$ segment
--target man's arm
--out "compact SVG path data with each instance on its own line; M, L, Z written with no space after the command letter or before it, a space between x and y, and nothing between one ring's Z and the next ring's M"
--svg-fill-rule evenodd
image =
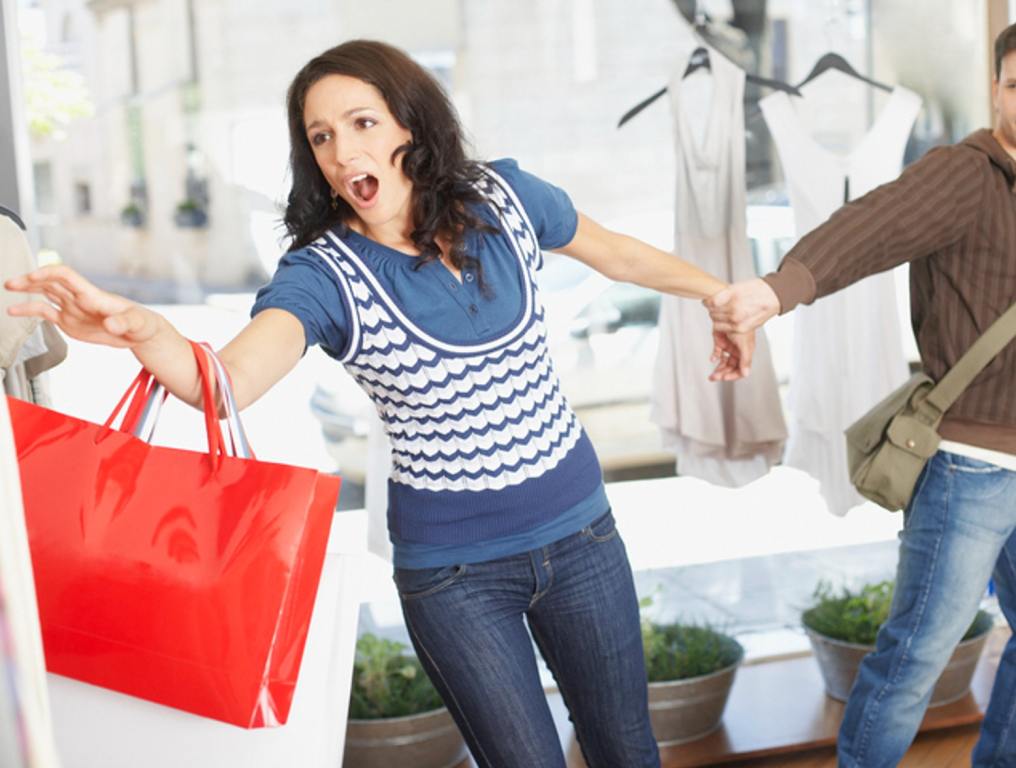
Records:
M759 326L775 314L783 314L843 288L866 277L932 254L963 238L980 205L984 187L979 159L972 153L954 146L934 149L895 180L840 208L829 220L804 237L785 257L778 271L763 278L739 283L705 301L718 330L742 332Z

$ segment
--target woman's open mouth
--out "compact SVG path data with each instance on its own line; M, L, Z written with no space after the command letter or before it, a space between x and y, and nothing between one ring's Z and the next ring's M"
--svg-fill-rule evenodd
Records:
M347 180L347 186L356 203L361 207L370 207L376 200L379 187L379 183L377 178L367 173L362 173Z

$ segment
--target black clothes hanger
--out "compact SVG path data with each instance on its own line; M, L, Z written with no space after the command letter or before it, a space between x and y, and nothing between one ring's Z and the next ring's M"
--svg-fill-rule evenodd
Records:
M894 90L893 87L871 79L860 74L850 65L848 61L838 54L830 52L820 57L816 62L806 77L797 85L798 89L815 79L825 72L831 70L839 71L872 87L890 93ZM747 116L749 120L761 114L761 109L757 107ZM793 95L802 96L799 91Z
M746 81L762 87L783 91L796 96L803 96L798 88L784 82L746 73ZM693 51L683 77L685 78L698 69L705 69L711 71L711 65L709 57L709 49L700 46ZM617 125L618 129L668 91L666 86L637 104L625 113L620 119Z
M18 215L13 211L1 205L0 206L0 214L12 220L22 231L26 231L26 226Z
M798 84L798 88L812 81L825 72L831 70L836 70L878 89L888 92L894 90L891 86L878 82L860 74L852 67L848 61L838 54L830 52L820 57L802 82Z
M687 78L691 74L699 69L704 69L711 72L711 63L708 49L703 46L698 46L692 53L687 67L681 79Z
M667 86L664 87L634 106L623 115L618 122L617 127L619 129L627 122L667 92Z

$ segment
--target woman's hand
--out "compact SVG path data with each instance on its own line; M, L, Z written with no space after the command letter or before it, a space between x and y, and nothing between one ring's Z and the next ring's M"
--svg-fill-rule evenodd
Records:
M144 367L175 396L199 408L203 396L191 345L164 317L123 297L99 289L68 266L44 267L28 274L8 280L5 284L8 290L43 295L47 301L31 301L8 308L11 315L41 317L55 324L69 336L83 341L130 349ZM284 310L274 308L263 311L220 351L219 357L231 378L238 406L242 408L259 397L296 365L306 347L304 327L296 316Z
M755 346L755 335L754 331L744 334L738 334L719 331L714 329L713 333L714 347L710 361L716 364L716 368L708 379L712 381L734 381L747 377L750 373L750 368Z
M159 326L159 315L120 296L99 289L68 266L59 265L44 267L27 274L7 280L4 285L10 291L43 295L47 301L32 301L10 307L7 312L13 316L34 316L50 321L72 338L115 347L132 348L149 340L156 334Z

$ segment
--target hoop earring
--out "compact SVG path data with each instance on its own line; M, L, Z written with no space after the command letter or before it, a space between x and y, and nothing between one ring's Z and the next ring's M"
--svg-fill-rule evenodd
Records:
M333 211L338 211L339 207L337 196L337 191L331 188L331 207Z

